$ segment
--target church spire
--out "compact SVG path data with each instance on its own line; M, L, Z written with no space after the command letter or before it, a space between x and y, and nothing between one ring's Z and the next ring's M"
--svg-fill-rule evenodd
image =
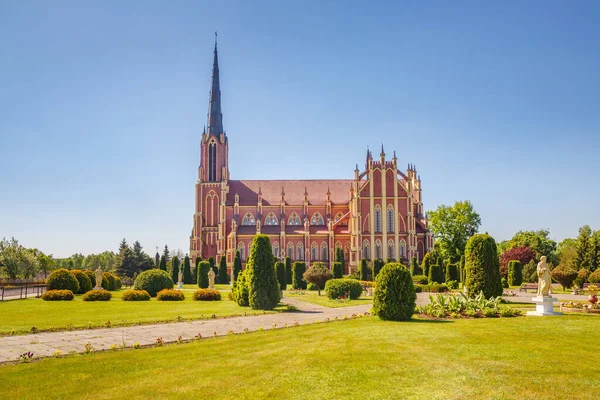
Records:
M207 126L208 124L207 133L212 134L218 135L223 132L223 128L221 108L221 97L218 62L217 41L217 32L215 32L215 38L214 57L212 75L212 83L209 98L208 121Z

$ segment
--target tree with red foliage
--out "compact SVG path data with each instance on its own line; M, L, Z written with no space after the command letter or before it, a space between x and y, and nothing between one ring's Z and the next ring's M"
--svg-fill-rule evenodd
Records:
M502 277L507 277L508 271L508 263L513 260L520 261L522 265L525 265L535 258L536 254L534 250L527 246L521 246L519 247L515 247L506 251L500 255L499 259L500 263L500 272Z

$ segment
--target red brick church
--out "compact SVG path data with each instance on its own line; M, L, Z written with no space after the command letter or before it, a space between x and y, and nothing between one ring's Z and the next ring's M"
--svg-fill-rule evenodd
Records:
M274 255L281 258L290 257L292 261L323 262L328 265L334 261L336 248L343 248L348 273L364 258L371 260L378 259L410 260L414 256L421 260L424 254L434 246L423 208L421 182L415 167L409 165L405 171L399 170L395 151L391 160L387 160L383 147L377 160L368 149L363 170L355 169L353 179L259 180L230 180L228 159L228 138L223 128L217 46L215 42L214 56L207 125L201 139L200 163L195 191L195 205L194 222L190 240L190 254L193 261L197 255L204 258L215 257L216 262L224 255L230 268L238 249L244 264L255 234L267 234L270 238Z

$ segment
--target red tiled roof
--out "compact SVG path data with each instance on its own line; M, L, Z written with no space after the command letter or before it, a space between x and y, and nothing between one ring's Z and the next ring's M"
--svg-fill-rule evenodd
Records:
M281 230L280 226L273 226L269 225L271 226L262 226L261 229L261 233L264 234L272 234L270 235L276 234L280 234Z
M348 204L349 200L349 192L353 180L232 180L228 182L230 186L226 201L226 205L233 205L235 200L235 194L239 194L239 203L241 206L256 205L258 201L258 196L259 188L262 193L263 201L263 205L280 205L282 187L285 193L285 200L286 204L297 205L303 204L304 200L304 193L306 188L308 195L308 200L310 205L326 205L326 195L329 188L331 195L331 200L333 204Z

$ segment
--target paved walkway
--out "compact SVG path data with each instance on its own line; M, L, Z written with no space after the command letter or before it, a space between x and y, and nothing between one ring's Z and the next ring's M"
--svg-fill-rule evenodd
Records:
M322 321L327 318L332 320L370 311L372 304L334 308L324 307L289 297L282 299L282 303L296 306L300 311L255 316L237 317L185 322L83 330L72 331L52 332L14 336L0 337L0 362L14 361L23 353L32 352L35 357L50 357L59 349L63 354L84 352L84 347L88 342L96 350L108 349L114 344L130 347L136 342L143 346L155 344L158 337L162 337L164 343L177 341L179 335L184 340L193 339L198 333L204 338L213 337L215 333L219 336L227 335L230 330L236 333L240 333L247 329L254 332L260 328L267 329L279 328L318 321Z

